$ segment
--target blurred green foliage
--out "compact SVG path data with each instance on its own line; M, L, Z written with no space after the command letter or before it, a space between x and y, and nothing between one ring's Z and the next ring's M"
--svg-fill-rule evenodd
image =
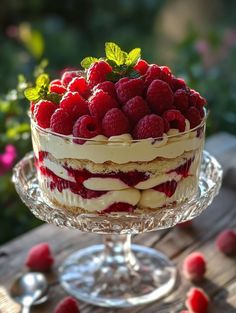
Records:
M86 55L103 56L104 42L109 41L117 42L125 50L130 50L135 47L142 47L142 56L150 62L167 63L173 69L174 73L185 78L191 86L199 91L207 98L211 112L208 125L208 134L223 130L236 134L236 28L231 29L222 22L222 26L203 35L198 33L191 27L186 37L177 44L170 46L173 53L172 59L167 59L164 53L156 59L156 47L158 47L158 40L155 29L158 14L165 4L165 0L126 0L114 1L98 0L60 1L56 3L43 0L3 0L1 5L0 22L2 29L0 36L1 47L0 52L1 67L0 84L0 154L4 149L7 143L11 143L16 146L19 160L31 149L29 122L27 114L28 102L24 99L22 91L26 86L25 76L28 81L33 81L35 76L41 73L49 60L49 65L47 70L52 78L58 76L63 69L71 66L78 67L81 61ZM0 177L0 201L1 205L0 218L0 243L5 241L31 228L40 223L21 202L15 191L11 181L11 172ZM227 17L232 19L236 2L229 0Z

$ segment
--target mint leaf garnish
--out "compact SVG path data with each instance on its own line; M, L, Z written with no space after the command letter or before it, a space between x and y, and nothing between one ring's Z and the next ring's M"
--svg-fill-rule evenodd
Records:
M93 57L88 57L84 58L81 62L81 66L85 69L88 69L91 65L93 63L97 62L98 60L97 58Z
M49 85L49 76L46 74L41 74L37 77L36 82L36 86L39 87L43 87L43 86L45 87Z
M121 65L125 63L125 60L126 56L119 46L116 44L112 42L106 42L105 45L105 51L106 57L109 61L110 60L114 61L117 65Z
M141 49L139 48L135 48L131 50L128 55L126 60L126 64L130 66L132 66L136 64L138 60L141 56Z
M26 98L30 101L36 101L40 99L40 96L37 88L32 87L28 87L30 88L26 88L24 91L24 94Z
M36 85L35 87L31 87L27 88L24 90L24 94L27 99L31 101L38 101L41 99L45 99L48 93L49 89L49 76L46 74L40 74L37 78L35 83Z

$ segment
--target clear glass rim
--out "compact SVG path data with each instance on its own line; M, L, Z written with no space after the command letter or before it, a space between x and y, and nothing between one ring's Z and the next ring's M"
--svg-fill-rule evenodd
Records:
M32 117L31 113L29 111L29 114L28 114L30 118L31 124L32 125L41 132L45 134L49 134L63 139L65 140L78 141L85 141L98 143L99 142L103 143L107 143L108 139L102 139L96 140L93 138L75 137L72 135L65 135L56 133L49 129L45 129L41 127L36 123ZM209 113L209 109L207 111L205 107L204 110L205 114L200 124L195 127L185 131L174 134L159 137L151 138L153 137L142 139L133 139L128 142L132 143L142 142L149 141L160 141L164 139L169 139L179 137L196 131L204 126L205 126ZM124 144L124 140L111 140L109 139L109 143L116 143L116 144L120 143Z

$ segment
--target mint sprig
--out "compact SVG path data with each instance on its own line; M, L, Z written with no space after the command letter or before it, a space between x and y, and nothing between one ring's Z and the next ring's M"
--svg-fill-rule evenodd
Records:
M38 102L38 101L42 99L49 100L55 103L59 103L61 98L61 95L58 94L53 92L49 92L49 86L50 80L48 75L44 73L42 74L41 74L36 78L35 85L34 87L29 87L24 90L24 94L26 98L30 101Z
M125 77L136 78L140 76L140 73L134 69L135 64L137 63L141 56L141 48L134 48L128 53L122 50L116 43L112 42L105 42L105 57L100 59L93 57L87 57L82 60L81 65L85 70L89 69L92 64L100 60L105 60L112 68L112 72L107 75L107 79L115 82L119 80L120 78Z
M46 74L41 74L36 78L35 87L29 87L24 90L24 94L27 99L31 101L38 101L41 99L46 97L48 93L49 89L49 76Z

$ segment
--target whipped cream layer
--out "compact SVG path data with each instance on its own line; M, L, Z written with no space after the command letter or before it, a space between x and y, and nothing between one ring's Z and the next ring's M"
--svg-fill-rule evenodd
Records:
M100 135L88 140L83 144L75 143L72 138L65 138L49 132L41 130L32 122L32 140L35 154L38 155L39 151L43 151L48 152L57 159L70 159L89 160L95 163L104 163L110 161L119 164L124 164L130 162L148 162L160 157L170 159L176 158L186 152L198 149L203 145L204 136L198 136L197 131L189 131L189 123L186 119L186 133L180 134L177 129L172 129L159 140L147 139L134 142L130 134L126 134L107 138L104 136Z

